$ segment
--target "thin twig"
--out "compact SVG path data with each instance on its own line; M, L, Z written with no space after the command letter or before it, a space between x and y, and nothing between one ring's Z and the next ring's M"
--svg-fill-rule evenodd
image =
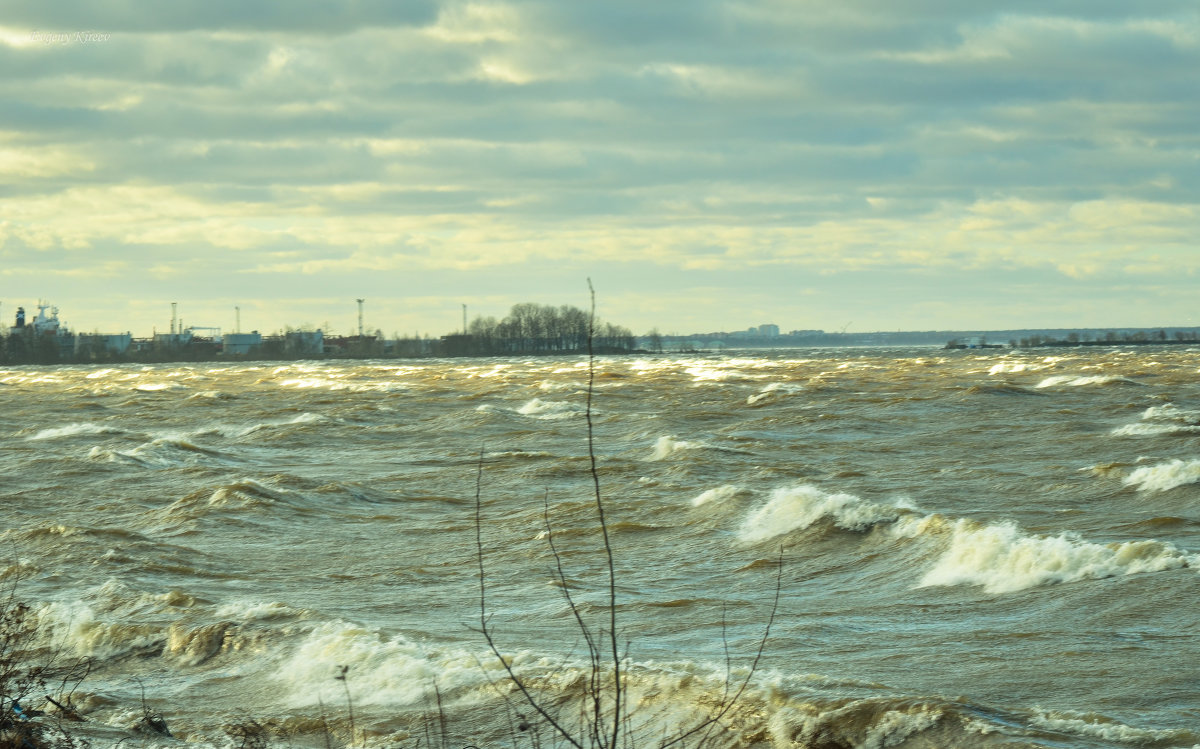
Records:
M480 588L480 631L489 648L496 657L529 705L540 715L570 744L578 749L584 748L532 694L522 678L517 675L509 662L500 651L491 632L486 605L486 588L484 555L482 537L482 510L481 493L484 453L482 447L478 464L475 497L475 513L476 541Z
M748 686L757 669L765 649L774 620L777 614L781 595L784 546L780 546L775 592L772 607L755 655L748 672L733 696L722 704L718 712L670 741L660 745L660 749L665 749L703 730L706 738L709 730L729 712L738 701Z
M588 364L589 374L586 407L587 440L590 472L592 479L594 496L608 568L609 586L609 637L612 655L613 673L613 719L611 741L606 745L611 749L619 749L623 689L617 627L616 587L614 556L607 527L594 446L594 429L592 410L595 382L595 359L593 342L595 325L595 292L589 277L588 286L591 300L588 331Z

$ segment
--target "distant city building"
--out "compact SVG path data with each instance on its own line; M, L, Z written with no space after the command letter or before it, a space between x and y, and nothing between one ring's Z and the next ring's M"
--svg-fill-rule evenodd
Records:
M759 337L778 337L780 334L780 329L778 325L772 324L764 324L757 328Z

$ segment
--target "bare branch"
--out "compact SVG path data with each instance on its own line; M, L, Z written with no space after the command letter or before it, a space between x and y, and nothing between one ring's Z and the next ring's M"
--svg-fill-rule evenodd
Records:
M475 521L477 554L480 589L480 631L488 646L530 706L540 715L570 744L578 749L583 749L582 745L559 723L530 691L524 680L515 673L508 659L503 656L498 647L491 632L486 606L486 588L484 554L482 538L482 511L481 494L484 454L482 447L478 463L475 498Z

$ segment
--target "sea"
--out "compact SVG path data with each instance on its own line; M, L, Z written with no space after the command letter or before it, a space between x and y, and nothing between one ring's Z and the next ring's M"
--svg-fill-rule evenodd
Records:
M96 747L508 747L617 746L912 749L938 747L1198 747L1200 733L1200 348L1181 345L1033 350L898 348L758 350L588 357L142 364L0 368L0 574L6 603L25 602L36 626L22 646L32 659L87 666L43 690L83 718L68 722L36 693L22 705L26 713Z

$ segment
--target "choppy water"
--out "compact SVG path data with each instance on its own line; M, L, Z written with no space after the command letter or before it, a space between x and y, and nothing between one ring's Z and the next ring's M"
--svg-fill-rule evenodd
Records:
M1200 743L1200 631L1194 607L1200 580L1200 355L1175 347L1069 353L824 350L685 357L599 359L594 403L599 464L616 557L619 626L628 650L635 744L648 745L694 720L723 692L727 662L737 678L749 667L771 608L781 545L783 596L758 672L714 745L857 747L1191 747ZM489 610L499 645L536 688L566 699L579 696L584 663L578 631L556 583L542 512L548 511L576 602L585 616L603 615L606 597L587 468L584 414L587 362L575 358L0 369L4 573L39 613L44 646L97 659L97 667L74 696L89 718L79 729L103 747L141 716L141 690L177 736L127 738L122 746L229 745L222 725L247 718L272 719L294 745L324 745L321 715L346 732L345 685L352 691L354 719L374 747L440 742L424 723L440 698L451 746L510 744L514 713L493 684L502 676L480 636L474 495L480 453Z

